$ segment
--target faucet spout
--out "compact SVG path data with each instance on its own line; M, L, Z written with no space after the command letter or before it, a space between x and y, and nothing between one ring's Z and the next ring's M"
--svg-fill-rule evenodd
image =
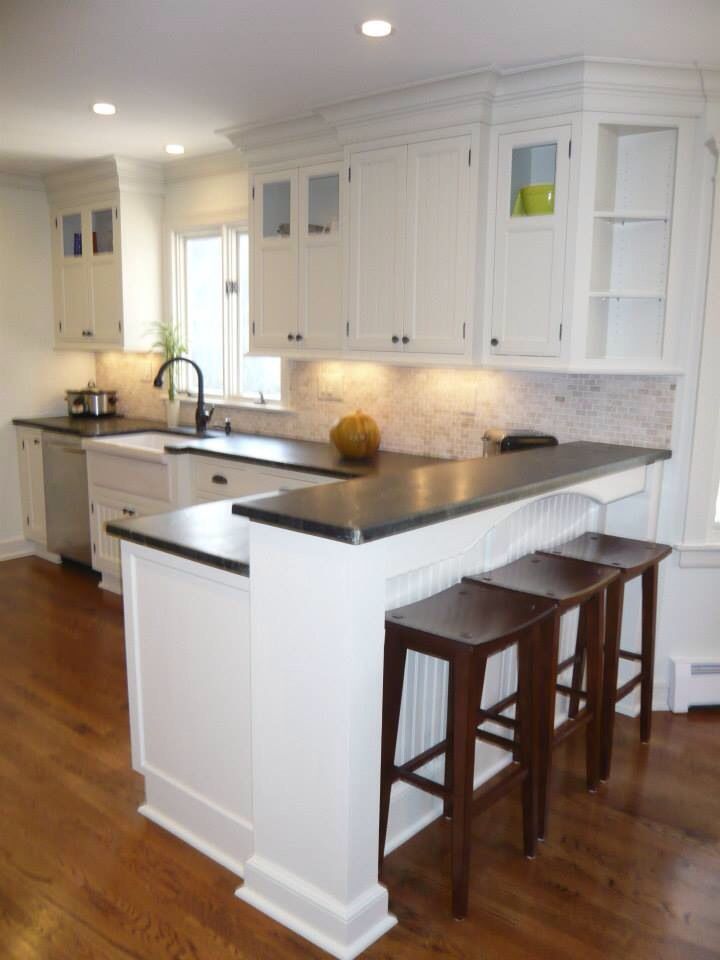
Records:
M198 384L197 403L195 414L195 420L196 430L198 434L204 434L213 411L208 412L205 407L204 390L204 377L201 368L193 361L186 357L180 356L168 359L164 362L159 369L154 379L153 384L157 388L163 387L163 377L166 369L175 363L182 362L189 364L196 372Z

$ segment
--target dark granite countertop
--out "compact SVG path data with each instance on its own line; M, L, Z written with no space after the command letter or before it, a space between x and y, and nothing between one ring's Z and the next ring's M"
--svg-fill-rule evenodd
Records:
M232 515L232 500L224 500L190 507L162 514L131 519L114 521L107 524L108 532L123 539L245 576L249 576L249 523L246 519Z
M188 443L166 448L166 453L175 455L189 453L199 456L232 459L265 466L276 467L336 477L362 477L375 474L384 475L444 462L437 458L380 451L371 461L355 461L343 459L330 443L237 433L226 435L220 431L210 431L201 439L191 427L169 428L161 421L116 417L94 418L48 417L28 419L16 418L13 424L80 436L84 438L97 438L152 431L187 437Z
M528 497L551 492L574 484L669 458L672 454L667 450L586 442L575 442L494 457L455 461L446 461L412 470L353 479L341 484L332 484L235 504L232 512L259 522L353 544L360 544Z

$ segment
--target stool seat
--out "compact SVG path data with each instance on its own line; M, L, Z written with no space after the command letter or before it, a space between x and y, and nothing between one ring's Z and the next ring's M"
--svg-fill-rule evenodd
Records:
M527 629L544 618L557 605L554 600L520 594L502 593L480 583L459 583L435 595L391 611L386 616L387 622L426 635L472 646L489 645L488 654L507 645L507 639Z
M605 534L589 532L546 552L551 555L585 561L590 563L610 566L618 568L626 580L639 575L651 566L660 562L672 552L672 547L658 543L613 536Z
M603 590L619 576L618 571L609 567L585 562L576 558L536 553L528 555L490 572L465 579L517 592L550 598L560 605L561 610L579 605L599 591Z

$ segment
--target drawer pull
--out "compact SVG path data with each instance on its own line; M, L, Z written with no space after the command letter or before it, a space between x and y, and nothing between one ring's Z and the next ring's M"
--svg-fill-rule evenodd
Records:
M212 475L212 483L220 485L227 485L228 481L224 475L218 474Z
M130 517L131 517L136 515L136 511L134 509L128 508L123 508L122 511L123 515Z

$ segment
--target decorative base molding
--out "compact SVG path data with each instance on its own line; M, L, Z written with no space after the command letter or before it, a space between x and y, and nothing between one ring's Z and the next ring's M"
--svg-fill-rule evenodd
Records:
M157 772L150 772L145 768L146 801L139 809L139 813L184 841L240 877L244 876L244 863L251 856L254 846L253 826L210 803L194 792L186 789L179 783Z
M300 877L289 874L265 859L254 855L245 865L245 884L236 891L236 896L341 960L352 960L383 935L397 923L397 918L388 913L388 890L378 883L347 906L328 896Z
M36 545L22 538L14 538L0 541L0 562L7 560L15 559L35 555L36 551Z
M51 563L58 565L62 564L62 557L58 554L48 551L42 544L35 544L34 552L37 557Z
M122 581L121 577L106 573L103 573L100 581L98 585L101 589L111 592L118 595L122 595Z

